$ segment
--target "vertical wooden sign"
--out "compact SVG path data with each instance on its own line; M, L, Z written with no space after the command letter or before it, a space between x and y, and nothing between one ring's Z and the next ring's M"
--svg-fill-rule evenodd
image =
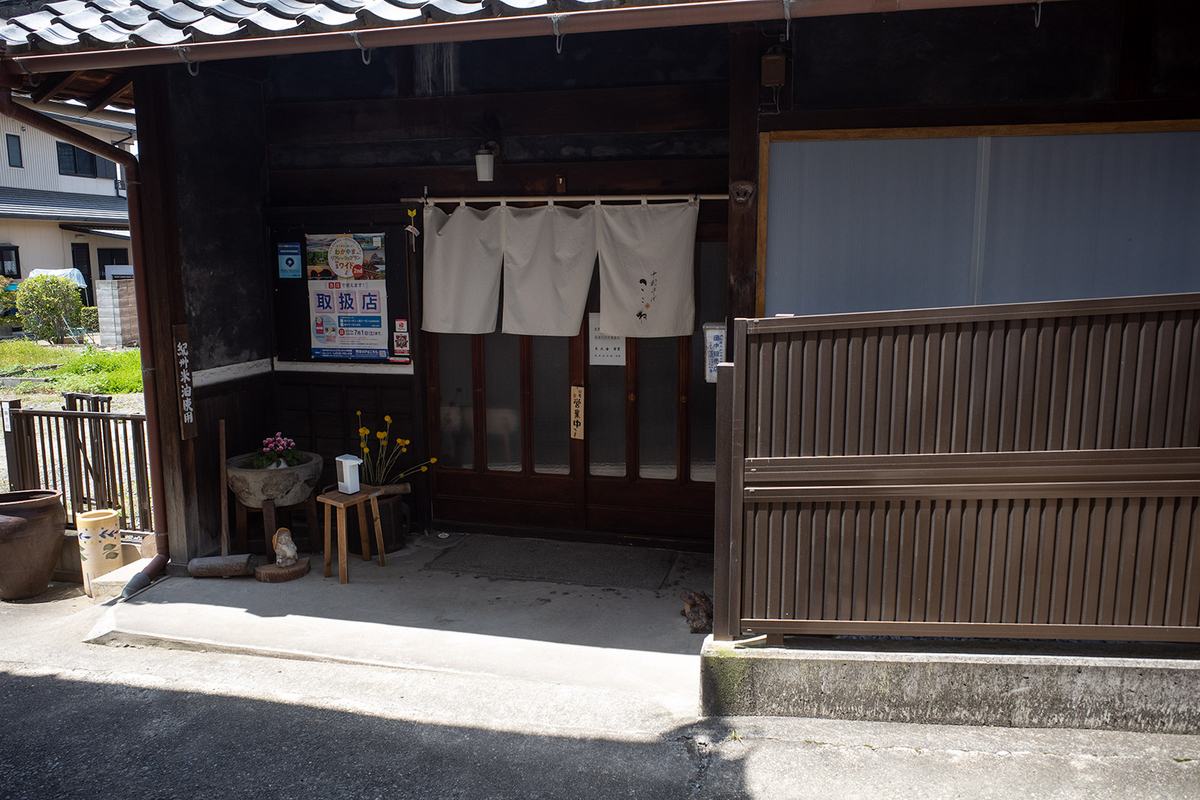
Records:
M582 440L584 436L584 387L580 386L571 386L571 407L570 438Z
M173 350L176 367L176 393L179 409L181 439L186 440L197 436L196 413L193 392L193 380L190 359L190 346L188 334L188 326L184 324L172 325Z

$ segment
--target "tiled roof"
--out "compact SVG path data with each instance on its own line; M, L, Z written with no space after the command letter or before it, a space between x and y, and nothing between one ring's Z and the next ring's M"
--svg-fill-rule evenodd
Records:
M39 11L12 17L0 26L0 37L11 54L83 51L159 45L179 45L222 40L371 29L438 22L601 9L624 5L661 5L673 0L518 0L314 0L100 0L61 0L45 4Z
M0 219L38 219L108 224L129 222L126 197L59 192L6 187L0 187Z

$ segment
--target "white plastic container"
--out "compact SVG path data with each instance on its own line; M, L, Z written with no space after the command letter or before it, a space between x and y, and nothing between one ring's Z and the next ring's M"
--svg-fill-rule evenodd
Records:
M119 513L114 510L98 510L76 514L76 521L85 593L90 597L94 596L92 584L95 579L123 566L123 559L119 526Z
M355 494L360 490L359 474L359 466L363 463L361 458L351 455L336 456L336 468L339 491L346 494Z

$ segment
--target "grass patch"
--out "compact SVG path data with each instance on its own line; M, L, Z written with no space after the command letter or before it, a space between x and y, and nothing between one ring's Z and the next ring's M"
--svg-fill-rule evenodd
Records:
M44 346L29 340L11 339L0 341L0 373L11 371L16 369L59 364L71 356L71 351L65 348Z
M130 349L114 352L98 350L90 346L83 349L47 346L24 340L0 340L0 376L48 378L48 382L23 384L17 388L38 392L76 392L98 394L120 394L141 392L143 388L139 349Z
M143 388L140 355L138 350L126 350L115 352L102 351L89 347L65 362L50 376L58 391L109 394L141 392Z

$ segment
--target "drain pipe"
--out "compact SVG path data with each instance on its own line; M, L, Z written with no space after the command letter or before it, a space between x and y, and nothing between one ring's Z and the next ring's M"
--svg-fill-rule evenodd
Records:
M26 125L82 149L125 166L134 279L135 303L137 308L147 432L147 441L151 488L151 510L156 539L156 555L146 567L127 584L122 593L125 598L147 586L165 567L169 560L169 541L166 531L167 521L162 494L164 484L159 439L156 374L153 362L154 342L149 316L149 301L146 280L147 265L144 257L140 167L137 156L13 101L12 87L5 87L0 90L0 113Z

